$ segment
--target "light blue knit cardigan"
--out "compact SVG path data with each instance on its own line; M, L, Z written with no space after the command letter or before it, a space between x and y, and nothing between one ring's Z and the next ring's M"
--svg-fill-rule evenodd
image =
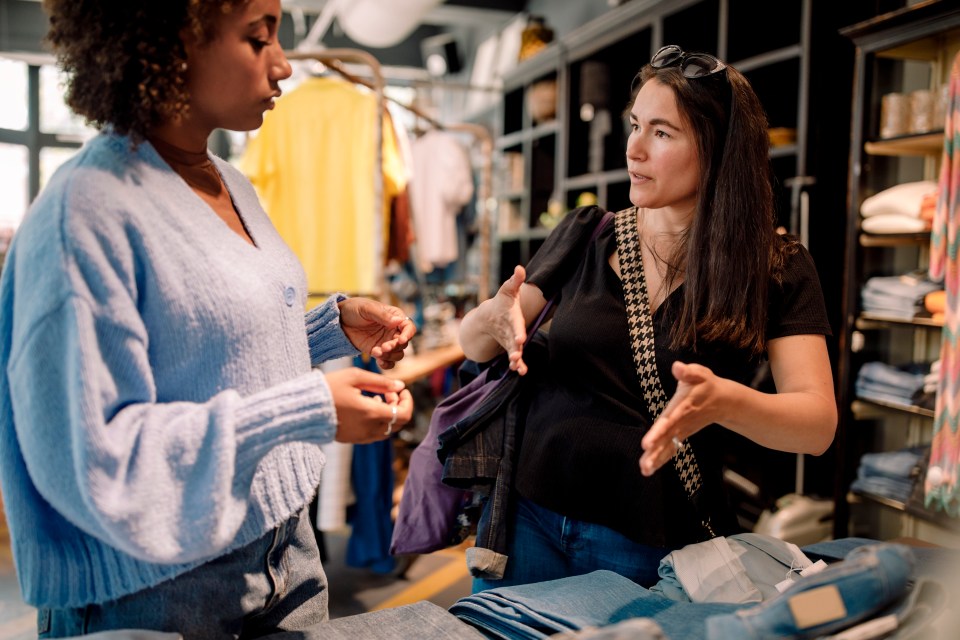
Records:
M357 354L341 330L334 298L304 316L307 287L303 270L265 215L249 182L227 163L214 158L255 247L230 230L146 142L133 149L127 138L101 133L58 170L32 207L12 242L0 283L0 481L22 595L31 605L56 608L108 601L159 583L250 542L307 505L315 492L324 460L319 445L334 439L337 417L324 376L310 368L325 359Z

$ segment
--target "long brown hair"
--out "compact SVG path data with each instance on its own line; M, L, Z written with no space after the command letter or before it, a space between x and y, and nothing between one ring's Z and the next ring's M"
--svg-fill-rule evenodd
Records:
M769 285L780 278L785 254L792 249L777 236L766 114L757 96L744 76L731 67L710 76L686 79L676 65L655 70L648 64L639 72L633 100L642 84L653 78L674 91L679 111L694 132L698 151L700 175L697 211L675 254L668 258L667 286L671 287L676 278L684 276L683 301L675 301L677 318L672 330L672 348L685 347L697 349L699 342L721 342L759 354L764 351Z
M219 17L249 0L44 0L43 5L51 24L45 40L56 54L59 65L67 74L66 103L98 130L108 126L119 134L130 135L135 142L143 139L149 130L160 123L186 115L189 101L185 85L186 55L181 35L187 29L203 42L214 39Z

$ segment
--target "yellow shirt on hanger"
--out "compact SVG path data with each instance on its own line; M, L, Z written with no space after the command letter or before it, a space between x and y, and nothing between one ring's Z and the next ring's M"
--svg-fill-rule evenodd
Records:
M383 200L378 207L374 201L375 131L376 102L374 93L334 77L310 77L276 102L276 108L266 114L263 124L242 155L239 166L255 185L266 211L280 234L300 259L306 273L311 297L324 296L333 292L370 295L378 292L377 278L389 228L390 201L406 186L406 173L389 118L383 118Z

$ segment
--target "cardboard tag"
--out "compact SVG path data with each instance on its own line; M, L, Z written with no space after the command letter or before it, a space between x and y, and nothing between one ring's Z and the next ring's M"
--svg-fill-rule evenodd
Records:
M788 604L798 629L804 629L841 619L847 615L846 609L836 585L826 585L793 596L788 599Z

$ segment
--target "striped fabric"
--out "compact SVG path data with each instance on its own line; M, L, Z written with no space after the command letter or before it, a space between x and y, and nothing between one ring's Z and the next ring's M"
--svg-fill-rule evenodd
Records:
M960 306L957 301L960 290L960 235L957 230L960 226L960 53L953 61L949 83L942 165L939 180L939 190L931 237L930 278L943 281L947 298L941 350L941 365L937 391L934 429L928 471L925 483L925 503L928 508L944 511L955 518L960 514L960 404L960 351L957 346L960 335Z

